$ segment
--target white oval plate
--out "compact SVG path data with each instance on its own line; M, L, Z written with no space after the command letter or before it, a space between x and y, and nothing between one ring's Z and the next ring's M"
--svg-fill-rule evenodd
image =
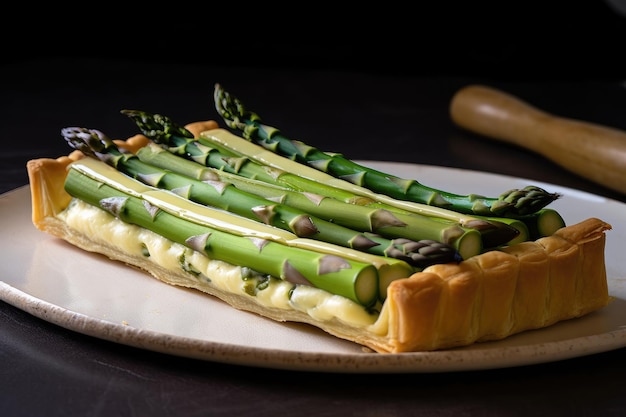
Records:
M98 255L90 254L35 229L31 222L29 187L25 186L0 196L0 262L3 266L0 278L0 299L46 321L84 334L127 345L179 356L242 365L294 370L353 373L400 373L445 372L509 367L560 360L626 347L626 258L620 253L626 243L626 204L572 189L510 177L465 170L410 164L366 161L366 165L407 178L414 178L426 185L462 194L496 195L509 189L534 184L563 195L550 206L560 212L569 225L591 216L600 218L614 226L607 234L606 260L610 294L616 298L608 307L582 318L559 323L548 328L525 332L497 342L479 343L464 348L430 352L391 354L370 353L353 343L338 339L310 326L292 323L280 323L235 309L216 299L196 291L169 286L146 274Z

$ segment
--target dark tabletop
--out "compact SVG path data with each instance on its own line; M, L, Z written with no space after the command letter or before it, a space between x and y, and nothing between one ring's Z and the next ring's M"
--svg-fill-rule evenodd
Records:
M79 126L100 129L112 138L123 138L135 134L134 124L119 112L123 109L138 109L164 114L182 123L217 118L212 102L213 86L217 81L272 125L319 148L340 152L353 159L395 161L470 169L525 178L580 189L624 202L626 197L574 175L537 154L466 132L453 124L447 110L454 92L469 84L484 84L510 92L546 111L626 130L626 93L622 78L626 73L610 55L602 56L592 47L585 50L605 66L565 72L566 65L578 62L573 45L557 59L550 59L548 44L535 58L544 64L528 61L529 72L520 71L521 57L505 49L484 51L469 44L460 49L465 64L454 67L452 58L430 53L441 60L420 66L407 58L369 65L365 49L351 50L356 66L325 42L326 52L315 50L313 41L300 50L288 49L289 40L278 47L294 66L269 61L257 66L240 56L225 64L224 48L208 49L186 60L167 60L156 45L142 44L133 54L85 53L77 64L69 53L42 53L3 60L0 67L1 118L0 189L2 193L27 184L25 164L30 158L60 156L69 152L59 133L62 127ZM0 416L242 415L391 416L417 415L455 416L470 415L567 415L620 416L626 414L626 349L544 364L483 371L395 375L335 374L264 369L180 358L112 343L67 330L34 317L6 303L0 301ZM523 42L515 44L528 60L531 47Z

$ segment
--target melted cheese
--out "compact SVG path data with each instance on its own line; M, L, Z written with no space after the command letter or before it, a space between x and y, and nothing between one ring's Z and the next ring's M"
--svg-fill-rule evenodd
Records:
M367 188L329 174L315 168L277 154L241 137L236 135L225 129L218 128L200 132L200 137L208 141L219 145L234 152L247 157L261 164L286 172L297 172L299 176L359 195L405 210L441 218L447 218L453 221L472 221L473 217L454 211L438 207L393 198L386 195L374 192Z
M144 200L155 206L179 217L217 229L235 233L244 236L253 236L283 243L287 243L291 246L327 253L361 262L370 263L381 269L385 270L388 275L395 277L406 277L413 270L406 262L392 258L385 258L380 256L318 240L306 238L301 238L290 232L250 219L204 205L198 204L176 195L170 191L155 188L134 180L110 166L94 158L84 158L72 163L71 168L87 176L112 186L128 194Z
M292 284L274 277L270 278L267 286L259 287L254 291L250 291L250 281L244 278L244 268L221 261L208 258L204 255L138 226L125 223L106 212L76 198L59 216L72 228L101 242L105 243L134 256L145 256L146 250L150 255L149 260L171 271L179 271L182 267L180 262L181 256L185 259L186 269L200 272L197 279L205 279L208 284L225 291L244 296L255 297L257 303L267 307L283 309L294 309L305 313L317 320L330 320L337 319L353 326L365 327L374 323L378 317L353 301L310 286Z

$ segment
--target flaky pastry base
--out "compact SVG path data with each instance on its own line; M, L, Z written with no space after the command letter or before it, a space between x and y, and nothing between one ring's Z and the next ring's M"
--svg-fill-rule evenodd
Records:
M363 326L355 326L337 319L323 320L317 319L302 311L267 307L256 302L252 295L230 293L195 279L181 271L173 271L159 266L142 257L129 255L118 247L95 236L88 236L71 228L58 216L70 203L71 197L62 189L68 165L83 156L79 151L56 159L41 158L29 161L27 165L31 190L33 224L39 229L85 250L98 253L143 270L168 284L194 288L219 298L235 308L256 313L274 320L308 323L332 335L355 342L378 353L393 353L427 351L465 346L476 342L498 340L523 331L546 327L563 320L580 317L604 307L610 302L604 257L605 233L612 226L594 217L563 228L551 236L487 252L456 264L434 265L409 277L392 282L388 288L388 295L374 324ZM139 135L118 144L132 151L146 144L146 137ZM214 121L187 125L194 134L217 126Z

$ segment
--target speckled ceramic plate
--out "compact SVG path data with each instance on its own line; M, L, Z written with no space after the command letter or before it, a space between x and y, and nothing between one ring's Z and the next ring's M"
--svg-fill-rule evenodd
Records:
M256 315L236 310L216 299L198 292L166 285L148 275L100 256L85 252L35 229L30 220L30 196L28 187L19 188L0 197L1 248L0 299L47 321L78 332L127 345L180 356L234 364L284 369L329 372L405 373L458 371L510 367L566 359L626 347L626 259L621 252L626 244L626 204L567 188L532 182L564 196L551 205L571 224L592 216L599 217L614 226L607 234L606 258L610 294L616 298L609 306L585 317L560 323L545 329L527 332L496 342L474 344L465 348L423 353L379 354L368 352L355 344L335 338L307 325L274 322ZM528 185L531 181L496 175L437 167L395 163L367 162L370 166L408 178L418 178L423 184L464 194L466 190L485 195L496 195L503 191Z

